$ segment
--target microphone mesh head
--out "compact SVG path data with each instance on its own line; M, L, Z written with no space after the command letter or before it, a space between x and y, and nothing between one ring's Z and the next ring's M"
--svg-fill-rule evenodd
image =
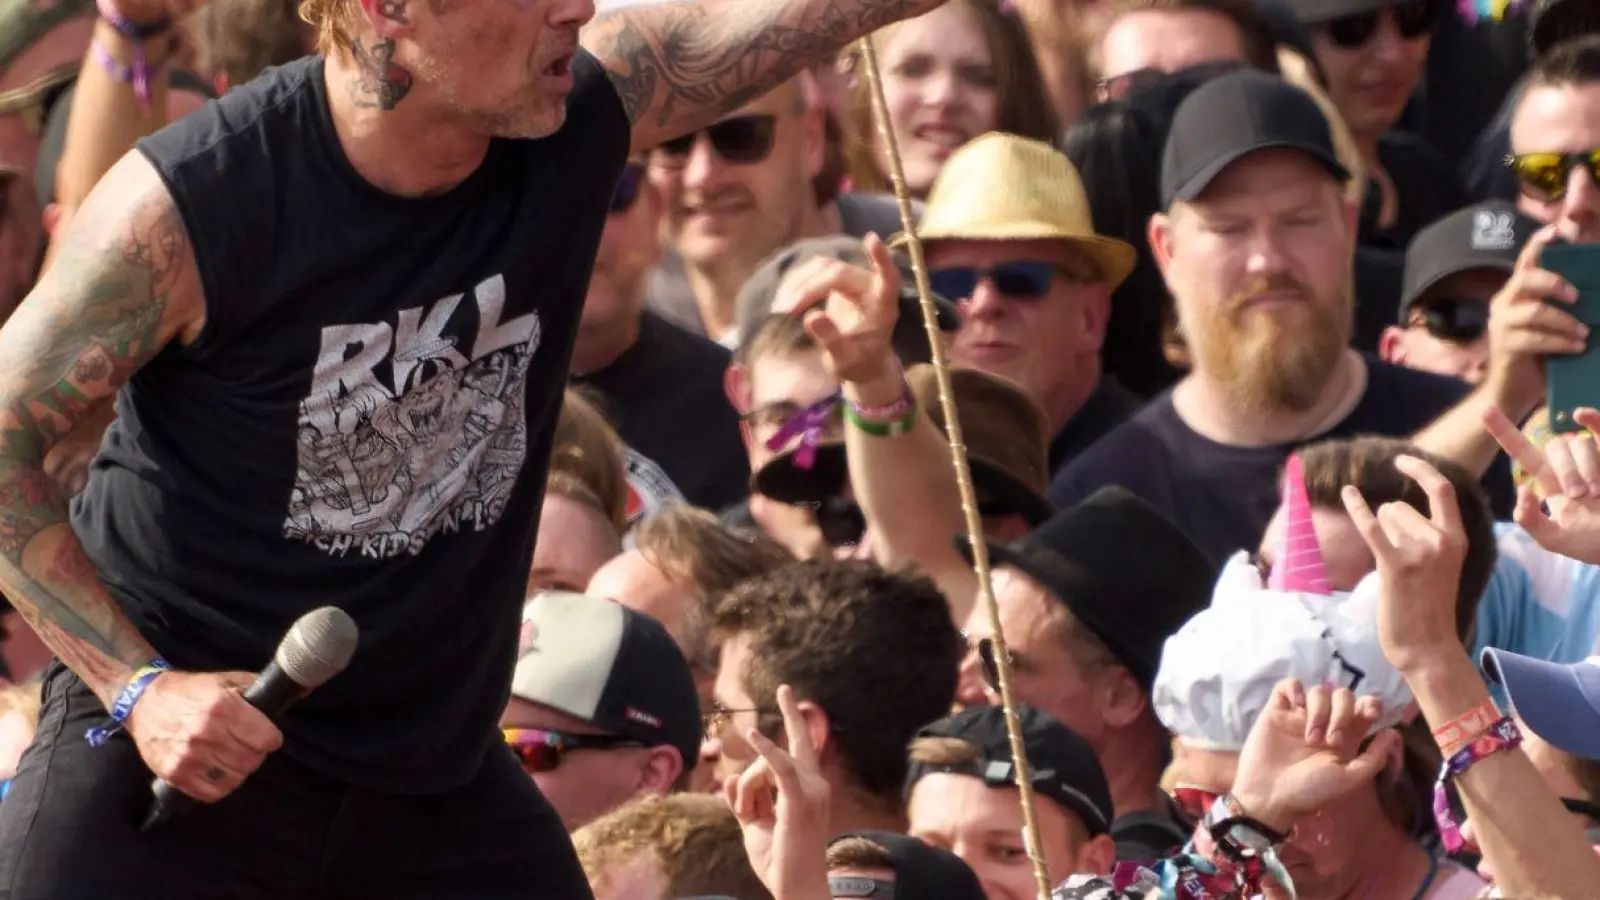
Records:
M306 614L296 621L278 647L275 658L280 669L297 684L309 689L318 688L340 672L349 664L358 643L358 628L349 615L336 607L323 607Z

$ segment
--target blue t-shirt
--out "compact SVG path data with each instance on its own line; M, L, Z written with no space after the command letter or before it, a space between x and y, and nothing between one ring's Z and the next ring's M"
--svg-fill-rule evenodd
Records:
M1578 662L1596 654L1596 638L1600 633L1600 568L1542 549L1526 531L1511 523L1496 524L1498 559L1477 614L1472 650L1474 660L1487 646L1560 664ZM1504 701L1503 694L1496 692L1496 700Z

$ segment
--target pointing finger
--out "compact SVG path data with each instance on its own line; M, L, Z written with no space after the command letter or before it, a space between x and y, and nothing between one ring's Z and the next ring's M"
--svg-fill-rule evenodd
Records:
M1542 452L1498 408L1490 407L1484 415L1483 421L1490 434L1512 459L1539 484L1541 493L1547 496L1554 496L1562 491L1559 480L1549 468Z
M1346 510L1357 530L1378 561L1382 561L1392 558L1394 548L1385 534L1382 527L1359 489L1352 485L1347 485L1341 489L1341 498Z

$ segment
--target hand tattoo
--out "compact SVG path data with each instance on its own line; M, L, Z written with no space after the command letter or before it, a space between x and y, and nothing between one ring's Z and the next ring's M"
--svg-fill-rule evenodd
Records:
M359 76L350 80L349 88L352 101L359 107L393 110L411 89L414 80L410 72L392 61L396 47L394 40L379 40L368 49L359 38L352 42L353 56L360 70Z

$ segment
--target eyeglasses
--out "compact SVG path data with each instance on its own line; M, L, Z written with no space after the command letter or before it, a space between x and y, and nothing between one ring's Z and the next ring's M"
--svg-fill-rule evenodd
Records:
M1179 76L1200 81L1206 81L1242 68L1244 64L1236 60L1226 60L1202 64L1174 73L1155 68L1143 68L1097 81L1096 92L1098 102L1104 103L1120 99L1162 84Z
M611 199L609 211L613 215L625 213L632 207L640 195L644 174L643 166L631 162L626 164L620 174Z
M1596 183L1600 186L1600 148L1576 153L1538 152L1515 154L1507 157L1506 164L1514 170L1523 194L1537 201L1560 201L1567 191L1573 169L1580 167L1587 170Z
M803 405L787 400L778 400L742 414L740 418L746 424L753 428L780 429L795 417L808 409L810 405ZM840 425L843 421L843 407L840 403L830 413L831 425Z
M1431 33L1437 27L1443 7L1443 0L1410 0L1388 8L1392 14L1397 31L1405 40L1414 40ZM1343 16L1327 21L1321 27L1336 46L1346 49L1357 49L1368 43L1375 35L1383 9Z
M712 710L702 714L703 726L703 737L708 740L720 739L726 726L731 722L733 716L742 713L753 713L760 717L768 711L760 708L753 708L731 709L724 706L719 702L712 700Z
M1430 335L1440 340L1461 343L1470 343L1476 341L1486 333L1489 318L1489 307L1486 301L1469 298L1441 298L1416 305L1410 312L1407 328L1424 327Z
M776 115L764 114L733 117L710 126L704 131L717 155L726 161L739 164L755 164L767 159L773 148L776 122ZM663 162L670 165L683 165L701 132L696 132L661 143L657 148Z
M951 267L933 270L929 274L930 289L935 293L953 300L969 299L984 280L990 280L1002 296L1012 299L1035 300L1045 296L1056 276L1060 275L1077 284L1091 283L1096 279L1091 275L1074 273L1052 262L1036 261L1018 261L1001 264L988 269L972 267Z
M525 771L531 773L547 773L558 769L567 753L580 750L610 750L641 747L645 745L636 739L620 735L579 735L544 729L521 729L509 728L502 731L506 744L512 751Z

